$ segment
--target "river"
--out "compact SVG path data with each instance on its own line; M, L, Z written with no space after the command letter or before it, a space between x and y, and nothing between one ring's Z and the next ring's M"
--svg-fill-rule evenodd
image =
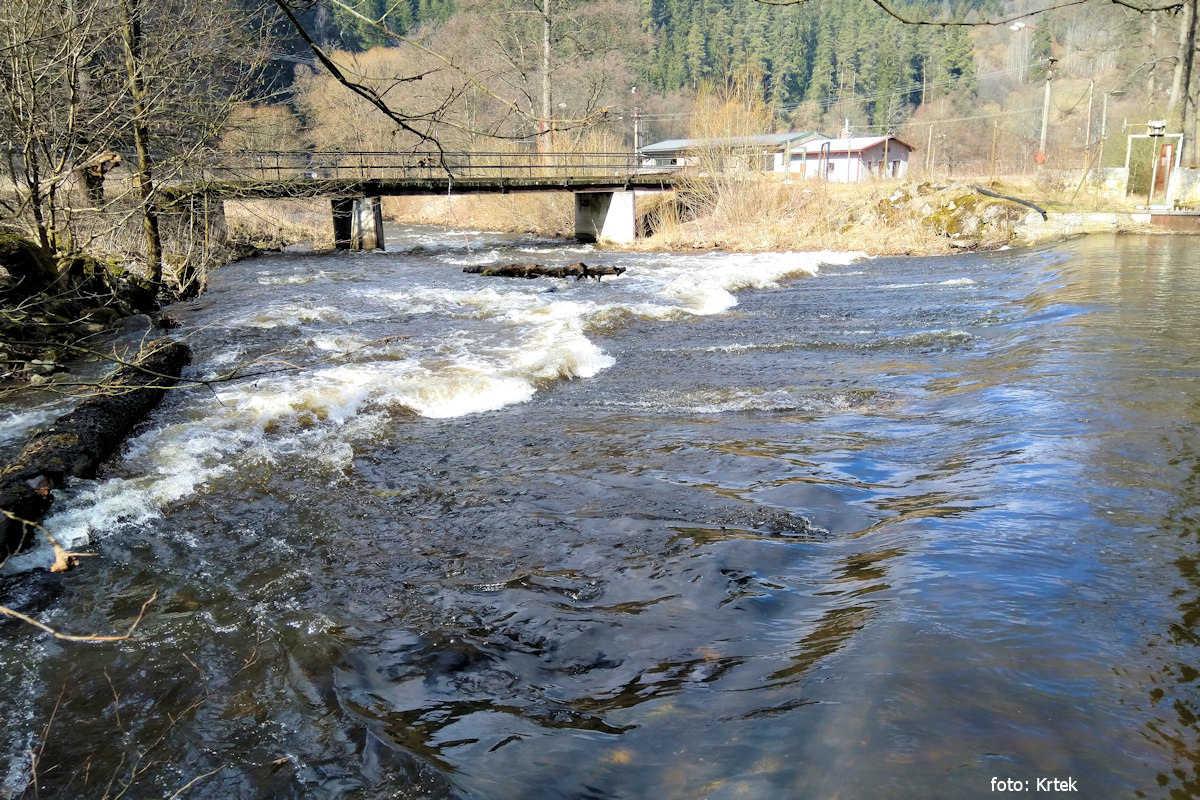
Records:
M196 353L191 376L210 383L173 392L96 480L77 482L46 523L61 539L97 553L65 576L30 569L40 554L13 559L2 587L8 602L69 633L123 631L157 590L132 639L114 643L60 642L17 622L0 623L0 797L366 798L967 798L1015 790L1030 796L1200 797L1200 261L1192 237L1089 237L1048 247L933 258L864 258L842 254L631 254L495 234L395 227L386 253L264 255L220 269L203 297L169 309ZM581 261L629 268L604 282L489 278L462 273L464 264ZM33 397L0 413L1 440L13 445L62 403Z

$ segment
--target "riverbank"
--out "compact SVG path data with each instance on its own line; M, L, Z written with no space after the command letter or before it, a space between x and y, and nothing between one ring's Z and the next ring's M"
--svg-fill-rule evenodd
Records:
M78 344L119 324L126 317L158 311L158 301L154 290L146 281L114 261L105 261L82 254L56 258L21 236L0 232L0 383L16 380L34 383L47 382L49 376L64 369L63 362L78 358Z
M694 250L736 252L835 250L864 252L874 255L935 255L1049 241L1090 232L1153 232L1147 217L1108 199L1049 181L982 179L945 185L891 181L866 184L834 184L815 181L786 183L770 180L717 183L697 181L676 193L640 195L637 204L639 239L626 249L649 252ZM573 198L562 193L539 195L386 198L383 204L386 218L398 222L455 226L566 238L573 236Z

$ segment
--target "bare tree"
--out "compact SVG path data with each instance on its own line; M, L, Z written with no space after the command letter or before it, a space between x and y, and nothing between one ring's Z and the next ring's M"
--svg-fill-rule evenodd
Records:
M341 0L324 0L326 5L369 26L401 48L412 48L433 68L385 80L352 66L362 58L328 51L306 30L288 0L274 0L313 52L325 74L383 114L400 132L416 138L418 144L440 147L443 138L455 139L457 130L472 141L481 136L520 140L535 138L544 149L555 131L611 122L608 110L621 101L628 78L621 47L640 36L633 9L629 3L570 0L466 0L449 25L425 38L390 30L386 14L378 19L366 18L356 7ZM556 100L550 87L562 87Z
M26 230L49 253L63 255L86 249L98 242L94 231L83 241L73 223L83 217L119 228L131 215L141 220L146 277L155 286L162 284L163 246L159 228L157 181L171 180L213 141L234 104L255 94L257 72L268 52L262 40L262 15L249 15L232 0L162 0L151 5L139 0L8 0L0 10L0 141L5 142L8 191L0 193L0 223ZM118 162L114 155L130 151L137 201L132 205L123 192L105 194L94 173ZM80 176L87 193L80 197Z

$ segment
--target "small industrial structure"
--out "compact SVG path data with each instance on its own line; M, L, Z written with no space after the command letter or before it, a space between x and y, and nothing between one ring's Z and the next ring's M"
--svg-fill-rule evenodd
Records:
M743 168L749 171L786 172L792 149L812 140L827 138L816 131L807 131L724 138L694 139L676 139L666 140L642 147L639 152L642 166L667 170L699 165L705 153L736 154L745 162Z
M903 179L907 175L909 156L915 148L894 136L888 135L832 139L810 140L792 149L789 171L810 178L821 178L835 182L859 182L879 178Z

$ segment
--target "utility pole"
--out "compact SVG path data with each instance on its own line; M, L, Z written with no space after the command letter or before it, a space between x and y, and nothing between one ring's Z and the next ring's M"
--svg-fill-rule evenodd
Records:
M1048 122L1050 110L1051 91L1053 68L1056 59L1050 56L1047 70L1039 146L1039 153L1040 159L1037 165L1040 173L1046 158L1046 154L1048 130Z
M633 148L635 160L640 149L640 109L637 103L636 95L637 91L637 87L633 86L630 93L634 95L633 104Z
M925 157L925 170L927 175L931 174L932 166L932 152L933 130L933 124L930 124L928 133L927 146Z
M1120 89L1114 89L1104 94L1100 139L1100 153L1098 163L1102 168L1104 161L1104 152L1108 136L1107 119L1107 114L1108 100L1109 96L1120 98L1126 93ZM1123 126L1122 131L1125 131Z
M1094 80L1089 81L1088 104L1088 113L1086 127L1084 146L1084 161L1083 165L1085 176L1089 165L1089 154L1091 143L1091 135L1093 110Z
M991 146L990 161L990 171L993 178L995 177L996 169L995 163L998 132L998 118L994 122L993 134Z
M1051 53L1048 59L1044 99L1039 144L1039 148L1034 159L1037 166L1037 174L1040 175L1047 156L1048 119L1050 110L1051 84L1054 65L1057 60L1053 55L1053 47L1056 42L1056 38L1052 32L1047 29L1031 25L1022 21L1018 21L1009 26L1009 30L1016 32L1040 30L1050 35Z

